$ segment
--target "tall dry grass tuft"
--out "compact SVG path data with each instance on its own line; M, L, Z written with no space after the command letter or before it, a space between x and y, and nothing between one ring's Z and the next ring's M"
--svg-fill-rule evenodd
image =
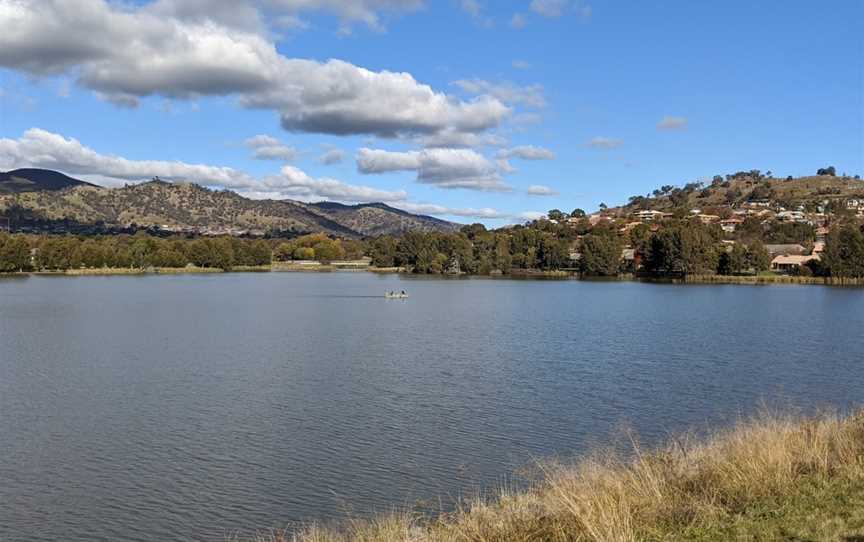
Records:
M773 506L778 510L790 510L789 504L801 500L807 484L860 488L860 502L864 503L864 411L844 417L835 413L809 417L764 412L702 440L691 435L671 439L665 446L649 452L634 442L632 453L622 454L604 451L571 463L554 462L542 465L540 479L525 492L503 491L493 499L477 499L464 503L453 512L434 519L424 519L408 514L394 514L371 520L349 522L340 528L311 527L277 537L261 538L259 542L341 542L345 541L382 542L440 542L454 540L485 542L526 541L588 541L621 542L649 539L678 539L695 529L710 529L739 518L755 506Z

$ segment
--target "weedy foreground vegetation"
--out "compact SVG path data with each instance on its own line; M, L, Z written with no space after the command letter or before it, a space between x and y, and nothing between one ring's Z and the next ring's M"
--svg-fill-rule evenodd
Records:
M647 452L635 444L630 454L599 452L571 463L561 462L543 464L541 477L525 491L503 491L493 498L466 502L453 512L430 518L404 512L332 526L311 525L260 534L254 542L405 542L469 541L486 542L525 541L620 541L713 540L864 541L864 410L849 415L827 414L810 417L764 413L705 438L686 436L670 439L665 446Z

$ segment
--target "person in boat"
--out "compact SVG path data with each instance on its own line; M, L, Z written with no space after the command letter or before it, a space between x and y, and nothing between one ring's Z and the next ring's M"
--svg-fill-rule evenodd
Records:
M406 297L407 295L405 291L403 289L401 292L401 296Z

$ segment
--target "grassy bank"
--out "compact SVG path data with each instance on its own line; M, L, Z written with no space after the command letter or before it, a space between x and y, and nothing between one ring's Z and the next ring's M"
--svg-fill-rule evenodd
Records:
M339 542L353 540L372 542L440 542L456 540L484 542L527 541L659 541L792 540L858 541L864 538L864 411L849 416L827 415L807 418L785 415L763 414L703 439L686 436L671 439L664 447L649 451L636 447L626 457L606 450L570 463L548 463L542 466L542 475L526 492L501 492L496 498L468 502L455 512L428 519L401 512L371 520L352 521L337 527L312 526L261 535L255 542Z
M864 279L837 277L825 277L778 275L760 275L756 276L752 275L737 276L723 275L689 275L679 282L693 283L740 284L807 284L830 285L844 285L857 286L864 285Z

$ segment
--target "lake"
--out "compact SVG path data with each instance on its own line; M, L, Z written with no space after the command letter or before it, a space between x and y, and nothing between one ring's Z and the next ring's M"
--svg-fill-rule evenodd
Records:
M394 507L447 508L455 498L498 486L540 457L572 455L616 439L627 426L651 443L679 430L707 428L756 411L763 402L807 408L858 406L864 394L864 290L809 286L669 285L626 282L430 279L360 273L271 273L121 277L40 277L0 279L0 541L224 540L227 534L283 526L289 522L369 514ZM384 300L384 291L405 289L410 299Z

